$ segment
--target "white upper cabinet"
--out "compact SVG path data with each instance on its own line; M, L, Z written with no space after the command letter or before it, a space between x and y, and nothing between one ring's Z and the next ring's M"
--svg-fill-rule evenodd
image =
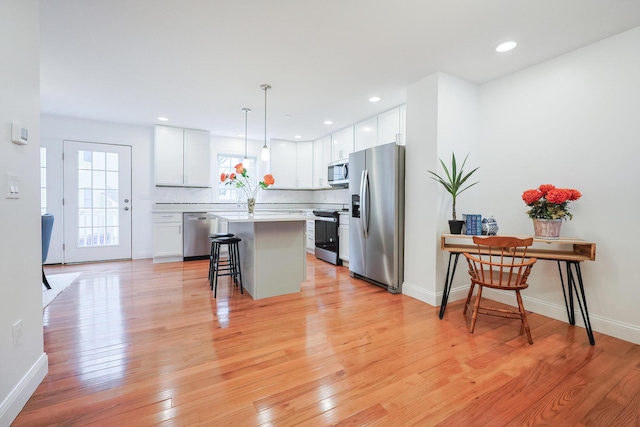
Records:
M312 188L313 172L313 142L297 142L271 139L270 167L270 171L276 181L272 188L279 189L304 188Z
M296 149L296 188L313 188L313 144L312 140L307 142L299 142L295 143Z
M332 134L332 161L345 160L349 159L349 154L354 151L354 127L352 126Z
M331 137L324 137L313 142L313 188L330 188L327 181L328 165L331 161Z
M155 185L171 185L178 186L183 185L184 171L184 153L183 130L178 128L160 126L156 126L155 131L155 139L154 150L155 160L154 164L155 180Z
M189 129L184 129L184 157L185 179L185 185L197 187L211 187L210 162L210 151L211 145L209 132Z
M210 187L210 135L208 131L184 129L166 126L156 126L155 131L154 156L154 173L156 186L206 187Z
M355 126L355 151L359 151L373 147L378 145L378 119L375 117L364 122L360 123Z
M272 188L295 188L297 179L296 172L296 159L297 155L296 151L295 142L271 139L270 148L270 173L274 176L275 182Z
M380 145L393 142L399 143L398 139L401 134L400 113L400 109L399 107L378 115L378 126L377 145Z

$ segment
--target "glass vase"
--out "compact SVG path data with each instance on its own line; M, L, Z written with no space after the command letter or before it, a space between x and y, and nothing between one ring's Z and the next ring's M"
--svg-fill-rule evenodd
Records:
M560 236L561 227L563 220L561 219L533 219L534 231L534 236L547 239L558 239Z
M248 198L247 200L247 204L248 214L250 215L254 214L255 204L255 198Z

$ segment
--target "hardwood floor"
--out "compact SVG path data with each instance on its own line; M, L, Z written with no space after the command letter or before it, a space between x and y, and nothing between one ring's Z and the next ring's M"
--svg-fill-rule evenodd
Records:
M443 320L437 318L438 309L403 295L394 295L368 283L350 278L346 267L338 268L308 256L308 277L300 293L255 301L222 278L216 300L209 289L207 279L208 260L154 265L150 260L49 267L47 273L82 271L79 281L63 292L44 311L45 350L49 358L49 373L16 420L13 426L98 425L289 426L293 425L460 426L544 425L557 426L640 426L640 346L596 333L596 345L590 347L584 329L534 314L528 316L535 344L529 346L517 320L484 316L479 318L474 335L468 333L470 315L463 315L461 302L451 303Z

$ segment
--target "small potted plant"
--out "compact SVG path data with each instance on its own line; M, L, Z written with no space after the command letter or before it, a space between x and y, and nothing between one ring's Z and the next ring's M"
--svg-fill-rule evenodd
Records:
M522 199L531 208L526 214L533 220L535 237L539 237L551 239L559 239L562 221L567 219L571 220L573 216L569 211L569 202L578 200L582 195L578 190L570 188L558 188L550 184L544 184L535 189L530 189L523 192Z
M448 220L451 234L461 234L464 221L457 220L456 211L456 200L458 195L479 182L475 182L464 186L466 182L479 167L477 167L467 174L464 173L464 169L468 156L466 156L459 170L456 160L455 153L452 152L452 156L451 163L449 167L439 158L440 162L446 174L446 178L439 175L432 171L427 171L433 175L431 178L443 185L447 192L451 194L452 198L452 220Z

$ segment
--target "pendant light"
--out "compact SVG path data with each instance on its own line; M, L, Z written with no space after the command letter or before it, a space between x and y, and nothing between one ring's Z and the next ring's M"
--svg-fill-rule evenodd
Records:
M245 114L245 126L244 137L245 141L244 142L244 157L242 162L246 169L247 165L248 167L247 146L247 140L248 136L247 131L247 121L248 113L252 111L248 108L243 108L242 110Z
M263 84L259 87L265 92L265 106L264 110L265 114L265 121L264 144L261 153L261 161L270 161L270 155L269 150L267 144L267 91L272 87L268 84Z

